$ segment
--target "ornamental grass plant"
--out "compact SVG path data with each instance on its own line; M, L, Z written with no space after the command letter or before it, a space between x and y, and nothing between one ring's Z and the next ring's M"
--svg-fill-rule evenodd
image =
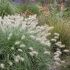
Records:
M36 19L36 15L32 16L29 16L29 18L24 18L23 16L17 15L13 15L11 16L6 16L2 19L0 16L0 70L49 70L50 67L52 63L51 53L50 49L51 45L50 39L49 41L48 37L50 34L49 30L50 31L53 27L49 27L48 25L44 26L38 26L38 20Z
M13 6L10 2L9 0L0 0L0 16L4 17L6 15L11 15L15 13L15 10Z
M70 48L69 45L70 47L70 23L69 19L70 17L66 18L68 17L60 17L59 14L58 12L58 14L50 15L49 16L41 15L39 17L39 21L40 25L43 25L43 23L47 24L51 26L54 26L54 28L53 32L56 32L60 34L60 39L63 43L67 45L67 48Z
M58 13L56 13L55 12L51 14L49 16L41 15L39 16L39 23L40 23L40 25L43 25L43 23L50 25L50 26L54 26L53 32L52 33L56 32L60 34L59 40L62 41L63 44L67 45L65 46L65 49L69 49L69 50L65 50L65 52L68 52L68 53L64 53L63 50L61 49L61 52L63 52L63 54L61 54L61 59L64 60L64 61L62 61L63 63L60 67L58 65L57 67L56 70L69 70L70 69L70 62L69 61L70 60L70 52L69 51L70 51L70 20L69 19L70 19L70 16L68 15L69 14L69 11L68 12L66 11L64 13L58 12ZM56 50L56 53L58 50ZM59 58L58 60L60 60ZM55 67L55 65L53 67ZM54 55L57 56L57 55ZM54 48L53 49L54 50ZM55 58L57 60L57 59ZM67 61L65 62L65 61ZM58 63L56 62L58 64ZM53 39L54 40L54 39ZM56 48L56 47L55 47ZM60 50L60 49L59 49ZM60 65L60 64L59 64Z

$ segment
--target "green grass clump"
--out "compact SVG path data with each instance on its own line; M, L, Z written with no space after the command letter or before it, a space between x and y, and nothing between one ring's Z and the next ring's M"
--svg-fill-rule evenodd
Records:
M0 3L0 16L4 17L5 15L9 15L14 14L14 12L13 5L8 1L10 0L1 0Z
M30 4L26 5L28 4L17 4L12 2L8 0L1 0L0 3L0 16L4 17L5 14L6 16L9 15L17 13L21 14L19 13L24 13L30 15L35 14L39 15L40 14L39 7L38 9L37 5Z

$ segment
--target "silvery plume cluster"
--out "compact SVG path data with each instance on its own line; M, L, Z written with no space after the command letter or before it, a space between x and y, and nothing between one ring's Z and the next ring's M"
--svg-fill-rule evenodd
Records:
M49 39L48 40L48 36L50 36L51 35L50 30L54 29L52 28L54 27L49 27L48 25L40 26L38 25L38 21L36 17L36 15L30 16L27 18L22 17L24 16L16 15L11 15L6 16L2 19L0 16L0 69L3 70L1 69L10 70L45 70L49 69L50 66L52 62L50 49L51 45L51 43Z
M66 53L69 53L69 50L65 48L67 47L63 44L62 43L59 39L59 35L60 36L58 33L54 33L54 36L51 40L53 48L53 61L54 59L53 65L53 69L57 70L58 68L59 70L60 66L64 65L66 63L64 59L61 59L62 55Z

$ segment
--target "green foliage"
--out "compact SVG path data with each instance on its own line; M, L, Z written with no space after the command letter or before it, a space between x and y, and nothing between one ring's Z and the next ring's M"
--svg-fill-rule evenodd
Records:
M66 8L66 10L64 12L63 17L66 18L70 18L70 8Z
M24 13L27 9L27 5L23 4L25 5L20 4L22 5L15 5L16 9L16 12L19 13Z
M1 0L0 3L0 16L4 17L4 15L8 15L9 13L9 15L14 14L14 10L11 4L8 0Z
M32 4L27 4L29 5L25 4L20 4L22 5L16 5L17 11L17 12L21 13L28 12L26 13L30 12L30 13L39 15L40 13L40 12L37 6Z
M29 5L25 4L18 4L11 2L8 0L3 0L1 1L0 2L0 16L4 17L4 15L10 15L16 13L23 13L27 12L27 14L31 14L29 13L34 14L35 14L39 15L40 13L40 12L37 6L32 4L27 4Z
M39 16L40 13L38 7L35 5L29 5L28 8L28 10L34 14L38 14Z

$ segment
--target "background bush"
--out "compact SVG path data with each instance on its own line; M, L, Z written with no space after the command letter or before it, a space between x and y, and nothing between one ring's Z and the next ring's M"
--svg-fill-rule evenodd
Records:
M18 6L16 3L16 12L20 13L24 13L30 15L35 14L40 15L40 13L39 9L36 5L32 4L27 4L29 5L25 4L20 4L22 5L18 4Z
M13 5L8 1L10 0L0 0L0 16L4 17L2 16L7 15L9 15L14 14L14 10Z

